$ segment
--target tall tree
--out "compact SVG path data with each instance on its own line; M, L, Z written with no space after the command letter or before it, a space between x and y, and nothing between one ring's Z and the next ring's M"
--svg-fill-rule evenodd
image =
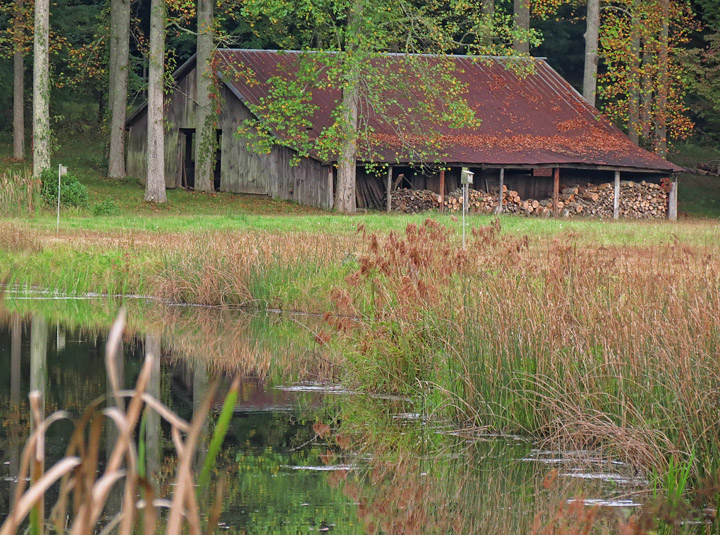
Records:
M600 0L587 0L586 32L585 33L585 55L583 85L583 95L588 102L594 106L596 98L597 73L598 69L598 44L600 21Z
M49 104L50 100L49 51L49 0L35 0L34 48L33 87L33 174L37 176L50 167L50 153L51 133L49 120L50 114Z
M513 49L517 52L523 54L529 54L530 44L530 0L514 0L513 6L515 35L513 43Z
M164 135L163 111L164 105L164 64L165 42L165 0L151 0L150 19L150 33L148 87L147 167L145 201L163 203L167 201L165 188Z
M618 123L627 125L629 135L634 141L663 155L666 153L668 140L686 138L694 128L685 102L689 64L681 52L698 26L688 3L683 0L619 0L614 9L605 11L600 36L601 50L607 69L599 77L603 99L603 111Z
M482 44L486 46L491 46L493 42L494 36L495 1L496 0L482 0L482 5L481 10L484 23L488 26L483 30L482 37Z
M661 25L659 42L657 91L656 112L656 132L654 146L654 151L665 158L667 152L668 95L669 55L669 41L670 9L669 0L660 0L661 16Z
M25 136L24 117L24 56L23 52L24 46L24 0L16 0L13 24L15 34L13 41L14 50L13 57L14 85L13 83L13 158L16 160L24 160L25 156L24 141Z
M633 0L633 4L631 4L630 43L628 73L628 136L633 143L639 146L640 130L640 110L641 94L640 65L641 35L640 18L638 13L637 4L639 0Z
M247 0L243 5L245 16L254 24L259 20L269 20L281 26L298 28L293 39L284 38L286 48L307 49L323 42L326 53L298 54L296 68L290 76L277 76L269 81L269 97L252 109L256 118L245 122L238 133L247 139L249 148L263 153L271 150L277 131L282 133L280 141L296 151L298 159L312 154L337 164L335 209L348 213L355 212L356 165L358 161L372 161L380 149L393 150L398 158L410 159L415 162L443 161L438 127L459 126L478 123L463 96L468 88L453 75L454 64L442 55L448 51L476 51L483 48L486 26L477 5L440 0L418 3L411 0L309 0L301 4L301 9L289 12L285 1ZM333 124L319 132L313 131L313 115L317 110L312 101L312 92L332 87L340 91L335 109L331 113ZM385 139L376 136L369 122L369 117L383 122L394 134ZM393 66L381 54L388 52L432 52L435 56L392 56Z
M110 137L108 177L117 179L125 177L125 124L127 105L128 70L129 62L130 16L130 0L111 0L110 57L109 82L110 126Z
M196 159L195 172L195 189L203 192L214 191L214 175L216 144L216 116L214 108L213 95L215 86L212 59L214 47L213 12L215 0L197 0L197 42L196 73L196 125L195 148Z

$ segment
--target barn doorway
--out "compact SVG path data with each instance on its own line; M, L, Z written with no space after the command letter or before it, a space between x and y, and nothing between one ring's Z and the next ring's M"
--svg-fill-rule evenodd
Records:
M179 129L182 137L181 143L183 147L182 170L182 177L181 184L184 189L194 190L195 185L195 177L196 155L195 149L196 133L196 129ZM216 191L220 190L222 137L222 131L217 129L216 135L217 146L215 156L213 188Z

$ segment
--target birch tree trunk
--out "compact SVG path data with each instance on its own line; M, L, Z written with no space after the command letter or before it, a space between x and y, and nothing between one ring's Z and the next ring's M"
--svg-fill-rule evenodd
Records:
M214 191L214 175L216 142L215 119L211 92L213 88L212 56L214 43L213 20L213 8L214 0L197 0L197 49L196 72L196 125L195 148L196 159L195 170L195 190L205 192Z
M13 62L14 81L13 88L13 158L16 160L24 160L25 156L24 141L25 134L24 121L24 64L22 36L23 16L24 4L23 0L16 0L16 11L13 23L16 31L14 47Z
M166 203L165 180L164 141L163 111L164 103L163 87L164 77L165 5L164 0L151 0L149 62L148 105L147 154L147 168L145 200L151 202Z
M109 158L108 177L119 179L126 177L125 160L125 124L127 105L127 94L129 51L130 19L130 0L111 0L111 22L109 94L111 113Z
M514 28L522 34L515 37L513 44L513 49L517 52L525 54L529 54L529 41L530 19L530 0L514 0Z
M669 55L668 50L669 42L669 20L670 16L669 7L669 0L661 0L662 18L662 25L660 35L659 68L657 84L656 119L655 117L656 127L654 148L656 153L663 157L667 156L667 124L668 78L668 69Z
M49 108L50 94L49 63L49 0L35 0L34 46L33 85L33 176L39 176L46 169L50 168L50 147L51 135L49 118L50 112Z
M600 0L587 0L586 32L585 33L585 57L583 83L583 95L590 104L595 106L596 102L597 75L598 67L598 43L600 19Z

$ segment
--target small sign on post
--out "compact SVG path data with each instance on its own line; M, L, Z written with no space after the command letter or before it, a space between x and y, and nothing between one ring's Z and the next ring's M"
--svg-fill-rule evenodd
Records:
M467 248L466 247L466 240L465 236L466 232L466 219L467 209L469 201L468 195L469 185L473 183L474 173L470 171L467 167L463 167L461 173L461 183L463 187L463 213L462 228L463 249Z
M61 177L67 175L67 169L68 168L59 163L58 172L58 177L57 200L57 218L56 235L60 234L59 233L60 209L61 187Z

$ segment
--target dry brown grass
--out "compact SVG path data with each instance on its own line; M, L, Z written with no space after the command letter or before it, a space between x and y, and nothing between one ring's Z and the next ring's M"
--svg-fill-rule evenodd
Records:
M336 295L338 301L364 320L356 341L353 373L359 387L419 394L428 386L444 393L456 416L473 424L531 433L565 447L601 449L641 467L663 467L670 456L685 458L691 451L718 467L716 413L720 400L720 253L717 247L685 246L676 242L662 245L614 247L579 245L573 233L544 240L502 235L497 224L476 230L465 252L459 247L454 233L430 220L420 228L409 227L405 235L368 236L359 271L347 277L348 287Z

